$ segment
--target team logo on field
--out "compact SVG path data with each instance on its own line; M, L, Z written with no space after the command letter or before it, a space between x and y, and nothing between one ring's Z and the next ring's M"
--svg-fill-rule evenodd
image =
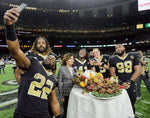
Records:
M9 80L2 82L3 85L7 85L16 86L18 85L17 81L13 79L14 80Z

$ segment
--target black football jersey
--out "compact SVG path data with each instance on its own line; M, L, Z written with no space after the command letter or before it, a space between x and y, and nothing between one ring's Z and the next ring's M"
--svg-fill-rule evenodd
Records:
M30 51L28 51L24 54L28 57L34 57L39 60L40 64L47 56L48 55L44 56L40 54L35 55L34 52Z
M75 72L77 70L79 74L83 74L87 69L89 63L86 59L83 61L78 60L80 59L75 58L74 68L75 66L76 68Z
M56 81L55 77L52 73L48 74L45 69L39 62L37 59L33 58L29 58L31 62L31 64L27 72L22 75L21 74L20 84L18 92L18 102L16 110L21 114L24 115L35 117L35 116L43 114L43 116L48 114L48 108L49 102L48 97L53 89L56 87Z
M34 52L30 51L28 51L24 54L28 57L33 57L37 58L40 62L40 63L44 60L42 59L46 59L48 55L43 56L43 55L39 53L36 55L35 56ZM58 57L55 53L51 52L50 51L49 55L53 55L57 60Z
M35 53L33 52L29 50L30 51L28 51L24 54L28 57L34 57L39 60L39 61L41 64L43 60L47 58L48 55L43 56L43 55L39 53L37 55L33 54ZM58 57L55 53L51 52L50 51L49 55L53 55L57 60ZM56 70L56 64L55 67L53 70Z
M134 52L132 52L128 53L124 58L122 58L117 55L111 57L109 61L110 67L115 67L116 69L116 74L120 80L122 80L124 82L128 80L129 78L130 80L130 78L134 72L134 66L136 65L140 65L139 59L139 55L138 54Z
M103 67L99 66L95 66L96 73L97 72L99 72L103 74L104 78L108 78L109 76L109 70L108 70ZM102 55L102 56L101 60L99 60L95 58L93 58L97 61L103 62L104 64L108 65L109 57L109 55Z

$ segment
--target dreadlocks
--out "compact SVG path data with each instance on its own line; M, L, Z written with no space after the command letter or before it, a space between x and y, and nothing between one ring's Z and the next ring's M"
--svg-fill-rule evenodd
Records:
M31 49L32 53L33 51L36 56L38 53L37 43L39 39L44 39L46 43L46 51L45 51L47 56L48 55L49 55L50 52L52 52L52 49L50 48L48 40L44 37L40 37L36 38Z

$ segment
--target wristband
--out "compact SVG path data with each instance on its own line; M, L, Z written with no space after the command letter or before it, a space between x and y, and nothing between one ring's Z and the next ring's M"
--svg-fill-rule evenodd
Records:
M54 118L61 118L61 115L59 115Z
M133 80L127 80L126 82L130 84L133 84L134 83Z
M103 67L104 65L103 61L101 66Z
M6 40L15 41L17 38L15 30L14 25L6 25L5 28L5 36Z

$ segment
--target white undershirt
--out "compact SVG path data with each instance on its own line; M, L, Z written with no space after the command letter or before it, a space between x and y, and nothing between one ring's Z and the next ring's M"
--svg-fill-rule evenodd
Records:
M68 68L72 76L73 76L73 67L69 68Z

